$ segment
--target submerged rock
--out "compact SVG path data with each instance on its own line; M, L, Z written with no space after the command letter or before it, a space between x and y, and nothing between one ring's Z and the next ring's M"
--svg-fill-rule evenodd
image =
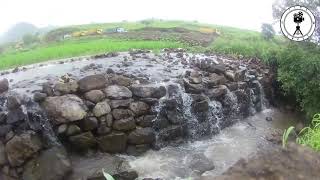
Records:
M128 136L128 143L137 145L140 144L151 144L155 142L155 138L156 139L154 130L151 128L140 128L131 132Z

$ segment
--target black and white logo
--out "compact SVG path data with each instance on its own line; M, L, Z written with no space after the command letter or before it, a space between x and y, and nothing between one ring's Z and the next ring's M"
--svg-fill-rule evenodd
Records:
M283 14L280 23L281 29L284 35L288 38L295 41L302 41L308 39L314 33L316 24L315 21L315 17L310 10L305 7L301 6L295 6L288 8Z

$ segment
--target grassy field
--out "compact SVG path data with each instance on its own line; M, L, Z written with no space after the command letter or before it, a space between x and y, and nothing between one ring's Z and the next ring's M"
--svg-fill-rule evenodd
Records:
M11 52L0 57L0 69L4 69L17 66L32 64L55 59L60 58L65 58L77 56L88 55L117 51L127 51L131 49L144 49L159 50L165 48L173 48L184 47L184 45L176 42L158 41L141 41L143 40L135 41L128 41L109 39L93 39L89 40L83 39L85 40L74 40L51 44L46 46L38 47L29 51L13 53L15 52Z

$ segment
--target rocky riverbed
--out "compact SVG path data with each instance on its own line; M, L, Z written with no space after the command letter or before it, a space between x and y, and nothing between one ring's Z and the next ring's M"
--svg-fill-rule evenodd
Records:
M76 59L71 59L45 64L40 64L1 73L0 90L0 106L1 110L0 119L0 156L1 178L8 180L22 179L26 180L93 179L103 179L101 169L103 168L117 179L129 180L149 176L140 171L128 157L143 157L149 152L161 150L165 148L183 145L190 142L208 139L224 131L224 129L253 115L268 107L268 99L273 100L272 85L273 75L266 66L254 59L248 60L237 60L222 56L186 53L183 49L166 49L158 55L146 50L136 50L126 53L110 53ZM186 160L197 173L188 175L197 178L207 171L215 170L215 163L209 158L203 154L194 154ZM158 178L167 178L167 176L162 176ZM249 126L255 127L249 122Z

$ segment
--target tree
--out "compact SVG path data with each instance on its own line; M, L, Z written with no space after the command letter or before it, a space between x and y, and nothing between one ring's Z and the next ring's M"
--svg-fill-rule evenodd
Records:
M262 29L262 35L264 39L269 40L273 39L274 35L275 35L275 31L272 26L271 24L264 23L264 25L263 23L261 27Z
M143 20L140 22L146 26L150 26L148 25L152 24L152 20L151 20L145 19L147 20Z
M29 34L25 34L22 39L24 44L27 45L29 45L38 41L39 40L37 35Z
M315 40L320 43L320 1L318 0L276 0L274 4L273 5L273 17L278 20L280 20L282 15L284 11L290 7L297 5L301 5L306 7L315 15L316 21L316 29L314 35L314 40Z

